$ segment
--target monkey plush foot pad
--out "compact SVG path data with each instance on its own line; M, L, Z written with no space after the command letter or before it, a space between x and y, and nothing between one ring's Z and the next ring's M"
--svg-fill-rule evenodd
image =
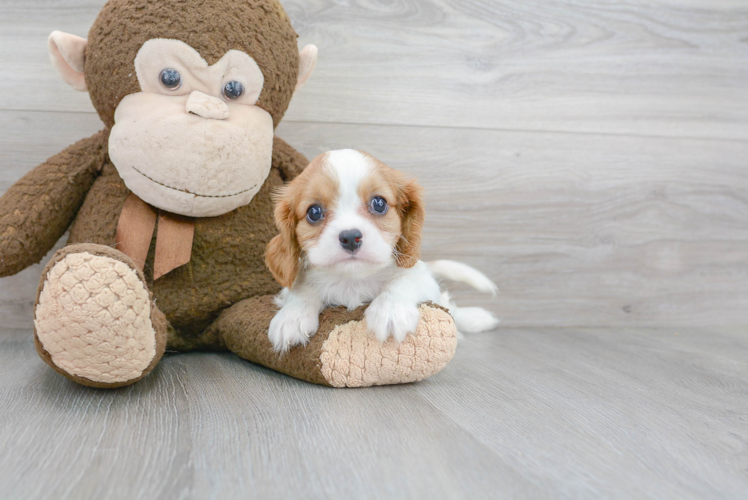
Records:
M365 320L352 322L335 327L323 344L320 358L322 375L332 387L363 387L377 385L395 384L420 381L440 371L451 359L456 351L457 335L455 325L450 315L442 309L431 307L424 304L421 308L421 320L415 333L407 336L405 340L399 344L391 338L385 343L380 342L368 332Z
M157 356L156 332L152 323L150 296L136 270L121 260L104 255L82 252L69 253L50 263L44 276L37 302L34 321L37 341L43 357L58 370L75 379L79 378L96 383L91 385L121 385L141 378Z

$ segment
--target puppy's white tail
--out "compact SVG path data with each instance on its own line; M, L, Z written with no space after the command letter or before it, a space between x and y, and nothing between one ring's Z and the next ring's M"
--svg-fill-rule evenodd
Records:
M498 288L489 278L479 271L465 264L449 260L428 261L428 265L433 275L438 278L467 284L479 291L496 295ZM442 291L440 305L449 309L459 332L475 333L494 329L500 321L491 312L479 307L459 307L452 301L451 297L447 291Z
M448 260L437 260L428 262L429 267L435 277L457 282L465 283L471 286L476 290L496 296L499 288L489 278L479 271L474 268L459 262Z

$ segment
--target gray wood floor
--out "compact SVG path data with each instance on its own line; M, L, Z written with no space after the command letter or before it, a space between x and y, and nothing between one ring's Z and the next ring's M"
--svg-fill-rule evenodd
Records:
M417 385L360 390L331 390L302 383L227 355L202 353L167 357L151 376L133 387L107 392L78 387L52 372L35 354L31 334L32 305L41 264L0 282L0 498L702 498L748 498L748 4L743 0L657 0L528 2L519 0L285 0L284 4L304 43L318 44L321 58L311 82L296 97L277 134L310 156L340 146L362 149L417 176L427 189L428 215L424 239L424 258L455 258L485 270L502 289L495 301L457 288L457 303L487 306L503 319L498 331L467 337L445 371ZM85 36L104 0L0 0L0 194L40 161L102 127L87 98L60 82L48 60L45 38L54 28Z
M77 386L52 372L36 356L28 330L8 330L0 338L0 478L3 498L605 498L745 498L748 490L747 348L744 331L513 328L474 336L460 345L455 360L441 373L419 384L358 390L333 390L303 383L227 355L202 353L167 357L147 379L124 390L100 391Z

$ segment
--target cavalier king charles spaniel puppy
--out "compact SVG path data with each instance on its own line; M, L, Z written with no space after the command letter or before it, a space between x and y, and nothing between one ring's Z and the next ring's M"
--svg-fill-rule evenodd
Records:
M444 260L426 263L419 260L422 227L425 215L421 186L366 153L353 150L339 150L325 153L315 158L301 174L276 194L275 220L280 233L269 242L266 252L266 264L283 289L276 299L279 310L271 321L268 336L276 351L283 352L297 344L305 344L318 328L319 313L326 307L343 306L352 309L368 303L365 317L368 328L382 343L392 336L399 342L416 329L420 316L418 304L429 301L448 307L459 331L475 332L494 328L499 320L482 308L457 308L440 289L436 277L464 282L481 291L496 294L496 286L483 274L464 264Z

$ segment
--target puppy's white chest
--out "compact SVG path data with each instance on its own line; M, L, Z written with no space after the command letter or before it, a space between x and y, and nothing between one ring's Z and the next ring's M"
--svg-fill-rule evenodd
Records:
M345 306L349 309L353 309L370 302L381 293L384 283L379 280L369 278L367 279L349 279L336 281L332 280L328 282L322 287L321 294L326 305L332 307L341 305Z

